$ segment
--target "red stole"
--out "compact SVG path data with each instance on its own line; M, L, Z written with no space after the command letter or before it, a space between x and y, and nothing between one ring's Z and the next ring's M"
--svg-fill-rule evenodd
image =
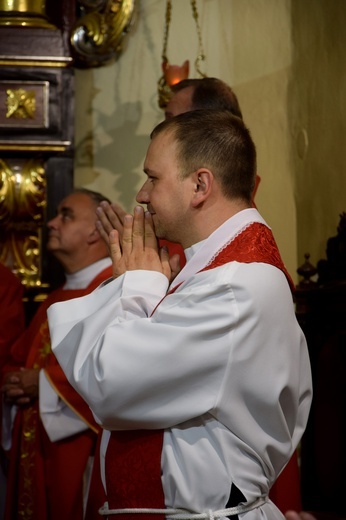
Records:
M108 504L110 509L135 508L154 508L161 509L165 508L164 496L161 479L161 455L164 430L135 430L131 431L112 431L107 449L105 468ZM260 223L252 223L231 241L227 246L217 253L214 259L203 270L211 269L233 261L248 263L257 262L270 264L282 270L285 274L292 288L293 283L284 266L272 233L268 227ZM117 515L117 520L138 520L138 515L134 514ZM141 514L140 520L148 520L153 516ZM164 515L155 515L155 520L164 520Z

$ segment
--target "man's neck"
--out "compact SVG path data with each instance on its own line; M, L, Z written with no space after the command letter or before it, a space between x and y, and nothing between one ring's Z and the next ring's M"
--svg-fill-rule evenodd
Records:
M184 250L207 239L211 234L219 228L227 221L241 211L251 208L253 206L242 200L236 200L232 201L226 201L223 205L215 201L215 205L211 205L196 212L194 221L191 226L192 233L182 244Z
M112 264L110 257L106 257L91 264L79 270L72 273L65 273L66 281L64 288L65 290L70 289L82 289L86 288L97 275L106 268Z

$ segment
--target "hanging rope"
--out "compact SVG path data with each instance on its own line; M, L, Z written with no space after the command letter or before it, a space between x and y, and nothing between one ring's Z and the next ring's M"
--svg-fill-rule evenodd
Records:
M162 64L163 74L158 82L158 100L160 108L166 107L171 95L171 91L170 86L167 82L167 76L170 68L174 67L179 69L179 67L170 65L167 55L167 51L169 32L171 20L172 8L172 0L166 0L166 6L165 19L163 43L162 56ZM201 62L205 61L205 56L202 41L201 31L199 23L199 19L196 0L190 0L190 3L192 11L192 15L194 19L196 27L198 42L198 53L194 63L197 74L201 77L206 77L205 73L201 71ZM187 60L181 68L186 77L188 77L188 62Z

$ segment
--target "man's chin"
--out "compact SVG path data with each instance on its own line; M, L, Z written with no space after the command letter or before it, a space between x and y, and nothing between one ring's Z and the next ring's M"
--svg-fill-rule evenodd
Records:
M164 232L156 231L158 232L155 232L157 239L162 240L167 240L166 236Z
M50 238L46 245L46 249L51 252L57 249L59 245L57 240L51 239Z
M161 226L159 222L155 221L155 219L153 219L154 225L155 234L158 239L162 240L171 241L169 237L168 236L169 234L166 229L162 226Z

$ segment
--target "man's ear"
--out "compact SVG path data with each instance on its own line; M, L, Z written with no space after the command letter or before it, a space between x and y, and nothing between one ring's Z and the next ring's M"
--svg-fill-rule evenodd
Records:
M88 244L92 244L100 240L101 238L101 236L99 232L96 227L95 227L91 233L89 234L88 239Z
M212 173L209 169L201 168L194 173L194 194L192 202L193 206L196 207L205 201L209 196L211 192L212 185L214 178Z

